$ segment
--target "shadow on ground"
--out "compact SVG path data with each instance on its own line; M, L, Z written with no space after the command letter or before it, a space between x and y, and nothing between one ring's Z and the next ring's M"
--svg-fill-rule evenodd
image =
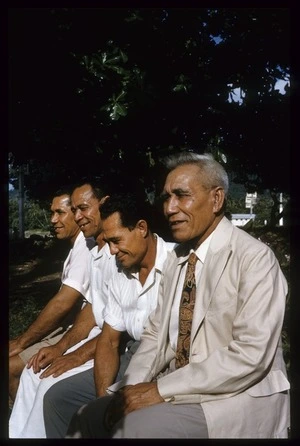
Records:
M12 240L9 244L9 337L11 338L16 336L21 332L35 319L37 315L49 300L58 290L61 283L60 278L64 261L70 248L69 244L49 237L33 237L23 240Z

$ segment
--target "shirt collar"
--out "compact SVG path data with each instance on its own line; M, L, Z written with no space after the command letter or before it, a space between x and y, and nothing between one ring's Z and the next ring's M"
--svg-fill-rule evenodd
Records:
M199 260L203 263L204 263L205 259L208 249L212 237L214 230L204 241L197 249L195 252ZM193 251L192 249L191 251Z
M151 271L155 270L161 272L169 251L173 250L176 244L172 242L166 242L159 236L155 233L154 234L156 241L156 252L155 263ZM139 279L139 274L138 272L136 273L129 273L135 278Z
M189 253L189 254L185 256L180 258L178 263L181 264L185 263L187 260L190 254L190 253L195 252L199 260L203 263L204 263L205 259L208 249L210 242L214 233L214 230L200 245L195 251L192 248Z
M79 242L80 244L80 240L84 237L84 233L83 235L82 231L80 231L77 236L74 242L73 247L75 247Z
M98 246L96 245L91 251L92 254L95 259L97 259L103 256L108 256L106 257L111 258L112 256L111 252L110 254L109 244L107 243L105 243L103 247L98 251Z
M154 233L157 243L156 251L156 255L154 267L157 271L161 272L163 268L166 259L169 251L170 251L174 248L175 244L176 243L165 242L161 237Z

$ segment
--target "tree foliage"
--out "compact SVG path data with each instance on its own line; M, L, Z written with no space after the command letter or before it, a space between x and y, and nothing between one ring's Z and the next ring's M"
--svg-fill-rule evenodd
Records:
M228 170L235 173L235 180L244 184L248 191L270 189L274 191L289 193L290 182L289 87L284 95L274 89L278 78L288 80L290 75L289 42L290 13L288 8L90 8L57 8L27 9L17 8L10 11L9 31L10 37L10 141L11 163L16 166L24 163L29 164L30 174L25 177L26 188L32 197L44 198L61 184L71 182L89 174L97 176L112 186L153 190L160 158L169 152L188 147L200 152L211 151L223 162L226 156ZM234 102L237 87L242 91L242 102ZM283 154L277 163L277 153Z
M39 203L35 201L31 200L26 200L24 205L25 215L25 221L24 230L35 230L50 231L51 228L50 221L49 205L48 208L41 207ZM10 198L9 201L9 227L13 230L17 230L19 226L19 204L17 198Z

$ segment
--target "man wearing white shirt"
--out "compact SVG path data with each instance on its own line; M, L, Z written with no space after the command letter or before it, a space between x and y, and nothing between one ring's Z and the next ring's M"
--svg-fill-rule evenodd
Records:
M102 332L98 339L94 369L94 376L91 370L59 382L46 393L44 399L44 416L47 438L61 438L65 436L69 422L74 412L84 404L104 395L108 385L121 378L127 366L132 355L138 346L141 335L147 322L148 317L156 307L159 286L164 266L168 253L174 249L174 243L166 242L156 234L151 232L150 215L151 209L136 197L129 194L119 194L109 197L101 208L104 238L123 270L114 275L110 280L108 301L104 313L104 323ZM131 338L127 345L127 352L120 357L119 351L123 333L126 332Z
M96 245L89 253L89 257L86 261L90 278L85 305L79 313L73 325L56 344L49 347L45 347L32 357L22 375L14 406L9 421L9 438L46 438L43 417L43 398L45 393L53 384L62 379L93 367L96 344L96 338L101 331L103 320L103 311L107 298L107 283L112 274L117 271L115 256L111 255L108 247L103 240L101 217L99 207L107 197L99 187L91 182L87 182L75 188L72 194L72 209L76 223L86 238L95 237Z
M58 240L69 240L71 248L64 263L61 278L61 286L57 293L52 297L36 319L27 329L27 330L14 339L9 341L9 394L12 402L14 401L18 388L20 376L26 364L34 354L36 354L43 346L55 344L59 341L69 326L73 321L82 303L82 299L88 289L89 279L87 269L87 263L89 256L89 251L95 244L94 238L85 238L77 223L75 222L71 207L71 188L65 188L56 192L51 204L51 222L55 235Z

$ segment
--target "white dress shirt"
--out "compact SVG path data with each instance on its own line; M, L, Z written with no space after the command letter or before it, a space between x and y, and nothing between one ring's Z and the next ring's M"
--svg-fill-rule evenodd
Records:
M89 278L88 265L90 257L90 253L95 244L95 240L92 238L85 238L81 230L76 238L73 246L70 250L68 255L64 263L61 278L62 285L66 285L76 290L85 296L89 285Z
M157 246L155 263L146 280L143 286L140 282L138 273L126 273L124 272L116 274L111 278L109 285L109 296L107 305L104 314L104 321L117 331L127 331L132 338L139 341L149 315L156 308L159 285L162 275L163 268L168 252L174 249L175 243L166 242L160 237L155 234L157 242Z
M98 252L98 246L95 246L90 252L91 255L88 268L90 280L90 285L86 294L86 301L92 305L93 312L97 325L101 330L104 319L104 308L108 299L108 285L109 281L113 275L118 274L118 269L115 256L110 253L109 245L106 243Z

